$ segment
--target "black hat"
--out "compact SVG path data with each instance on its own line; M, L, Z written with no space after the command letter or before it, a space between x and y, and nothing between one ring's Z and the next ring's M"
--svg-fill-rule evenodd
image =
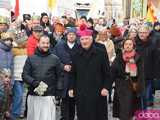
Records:
M42 32L43 31L43 27L41 25L37 25L33 27L33 31L38 32Z
M154 25L154 27L159 25L160 27L160 22L155 22Z
M89 22L93 25L94 23L93 19L91 18L89 18L88 21Z
M44 12L42 13L41 14L41 18L45 16L48 16L48 14Z
M23 14L23 21L30 20L31 20L31 15L29 14Z

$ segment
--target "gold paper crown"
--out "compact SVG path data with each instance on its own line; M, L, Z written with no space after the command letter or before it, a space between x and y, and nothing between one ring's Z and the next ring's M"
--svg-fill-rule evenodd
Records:
M3 40L8 38L12 38L10 33L8 32L4 32L2 33L1 34L1 39L3 39Z

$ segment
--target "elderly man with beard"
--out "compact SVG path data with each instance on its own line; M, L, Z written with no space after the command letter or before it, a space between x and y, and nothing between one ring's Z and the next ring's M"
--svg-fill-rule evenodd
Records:
M152 43L152 39L153 40L150 34L150 32L151 32L149 27L145 25L143 25L139 27L138 32L138 37L136 41L136 49L137 53L141 55L143 60L144 60L144 73L145 85L145 89L143 97L142 95L143 100L143 104L142 108L144 109L148 109L146 108L153 105L153 94L152 96L153 89L153 85L154 73L155 65L157 62L157 49L155 45L155 44Z
M33 55L27 58L23 71L22 76L23 79L29 86L28 106L27 120L54 120L56 119L55 114L56 107L55 104L55 98L57 87L58 80L60 73L60 61L57 56L53 55L49 50L50 44L49 38L46 36L42 36L39 41L38 44L38 46L36 50L35 55Z
M108 91L111 87L110 74L109 62L105 52L100 48L96 46L93 42L92 31L87 29L84 30L79 32L80 38L80 47L77 53L73 56L72 63L72 74L73 76L69 92L69 96L71 97L75 97L77 109L77 112L78 120L106 120L108 119L107 110L107 99Z

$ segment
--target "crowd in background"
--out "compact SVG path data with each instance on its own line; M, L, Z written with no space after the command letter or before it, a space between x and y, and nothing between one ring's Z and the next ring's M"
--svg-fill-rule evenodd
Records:
M143 109L147 109L154 106L154 91L160 89L160 24L158 21L154 23L147 22L144 20L124 18L123 26L119 26L114 18L111 25L105 18L94 19L90 18L88 20L85 16L81 16L78 20L67 16L49 18L48 13L42 13L41 16L26 14L23 15L23 20L14 17L14 14L9 24L7 18L0 16L0 120L3 119L9 120L10 119L15 120L21 117L27 116L27 97L30 93L30 85L25 79L23 82L22 76L23 68L27 58L34 55L36 51L38 43L42 35L48 36L50 40L50 51L59 58L61 63L63 64L61 76L63 76L64 84L63 86L59 86L61 89L56 97L56 106L60 105L61 111L61 120L74 120L75 114L76 114L75 109L76 103L74 98L69 96L68 92L70 88L70 81L68 73L70 71L72 64L70 55L75 54L81 45L79 33L80 32L86 29L92 31L93 43L98 47L104 44L105 51L109 61L110 76L109 78L113 86L109 90L108 101L105 102L109 104L113 102L113 117L118 118L121 120L128 120L133 117L136 110ZM68 42L68 36L71 32L71 37L75 37L72 41ZM110 97L114 88L114 98ZM69 46L72 50L68 49L65 45ZM36 81L32 86L37 86Z

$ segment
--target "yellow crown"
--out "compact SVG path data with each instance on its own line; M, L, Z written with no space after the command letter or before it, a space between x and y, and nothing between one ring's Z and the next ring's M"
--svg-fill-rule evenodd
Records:
M4 39L11 38L11 34L8 32L4 32L2 33L1 34L1 39Z

